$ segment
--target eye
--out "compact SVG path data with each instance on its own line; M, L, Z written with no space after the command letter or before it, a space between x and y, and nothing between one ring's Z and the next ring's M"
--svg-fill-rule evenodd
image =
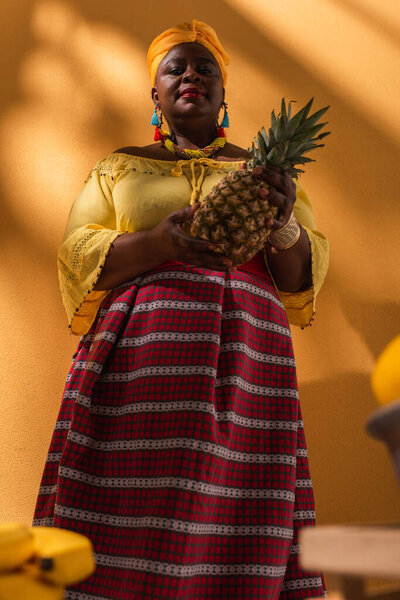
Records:
M182 74L183 70L183 68L181 67L172 67L169 71L170 74L174 75L178 75Z

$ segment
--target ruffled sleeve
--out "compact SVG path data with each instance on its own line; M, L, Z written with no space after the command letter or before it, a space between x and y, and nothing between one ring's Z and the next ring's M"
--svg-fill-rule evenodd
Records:
M299 183L296 183L297 188L296 193L296 201L293 209L297 220L304 228L308 236L310 242L312 266L312 285L309 289L295 293L289 293L278 290L289 320L291 324L303 327L310 325L314 319L315 315L316 297L322 286L328 269L329 261L329 244L325 236L316 229L313 210L312 206L308 197L304 190Z
M58 252L57 261L61 292L72 334L81 335L87 332L94 320L100 304L109 291L97 291L93 289L98 279L108 253L115 239L124 232L118 231L116 227L116 219L112 196L112 191L115 179L112 173L97 166L90 174L83 188L72 207L63 240Z

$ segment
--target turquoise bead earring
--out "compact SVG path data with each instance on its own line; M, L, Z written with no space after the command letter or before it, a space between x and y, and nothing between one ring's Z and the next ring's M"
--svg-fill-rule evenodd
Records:
M229 118L227 109L228 107L227 103L224 101L222 105L224 108L224 113L222 121L219 126L220 127L225 128L229 128Z
M160 110L160 116L158 116L157 111L158 110L160 109L160 105L159 102L156 102L155 105L154 110L151 121L151 125L153 125L157 127L161 127L162 125L162 115Z

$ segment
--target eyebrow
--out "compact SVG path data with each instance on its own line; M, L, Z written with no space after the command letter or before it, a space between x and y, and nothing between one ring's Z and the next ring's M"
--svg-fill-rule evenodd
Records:
M171 58L166 61L163 66L166 67L172 63L180 63L184 64L186 61L186 59L182 57L174 57L176 58ZM211 64L214 65L216 64L213 60L209 58L204 56L205 57L199 57L196 61L197 63L202 62L206 62Z

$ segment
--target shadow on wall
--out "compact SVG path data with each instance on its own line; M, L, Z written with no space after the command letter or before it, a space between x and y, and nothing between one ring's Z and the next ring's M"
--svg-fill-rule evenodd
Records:
M361 115L355 106L347 101L339 91L315 76L311 66L300 62L294 53L265 36L227 1L191 0L163 3L158 0L149 0L145 3L128 3L116 0L111 7L107 2L70 0L67 4L64 0L26 0L21 5L11 10L12 21L8 30L11 43L13 28L24 31L13 50L15 63L14 78L8 84L8 90L3 96L0 111L5 112L11 105L29 100L20 91L18 82L22 65L37 44L32 28L32 18L39 9L43 15L48 11L50 28L55 17L74 13L76 20L73 25L84 23L90 25L103 24L115 30L116 34L135 40L142 48L144 62L149 41L167 26L195 16L208 22L216 28L222 39L237 49L244 59L257 66L264 65L265 72L280 84L287 97L306 98L312 93L321 104L327 102L332 105L329 118L333 132L326 150L330 165L328 175L338 186L345 185L352 203L345 207L338 206L338 210L359 210L358 218L370 219L369 211L374 210L384 186L386 209L396 208L397 183L393 177L385 176L396 171L398 146ZM82 65L73 58L70 49L74 42L74 29L64 28L68 35L57 49L71 71L73 85L79 86L89 78L93 87L98 84L97 91L91 89L92 115L88 115L82 134L84 144L99 143L99 138L103 139L105 147L110 149L131 143L145 143L149 140L126 139L126 130L135 138L135 115L142 117L134 98L129 99L132 106L131 120L124 118L111 98L104 94L104 81L96 81L89 65L95 66L97 56L85 57L89 60ZM348 169L348 156L360 157L359 162L352 160L351 175ZM353 11L357 10L348 1L342 0L342 4ZM360 11L360 19L368 19L368 13ZM249 97L248 102L260 101ZM114 75L116 88L119 81ZM111 77L111 73L105 73L104 77ZM121 90L125 87L121 79ZM152 131L147 128L149 138ZM146 93L149 97L150 84Z
M400 330L400 304L385 302L380 303L370 302L348 295L344 301L342 298L342 309L347 319L363 338L376 360L384 348Z
M390 17L384 18L382 14L379 15L376 10L372 11L370 7L366 4L362 5L359 1L356 6L352 0L329 0L334 1L335 5L343 8L347 11L359 21L363 23L368 27L373 29L384 37L392 41L395 45L399 46L399 29L391 19L390 21ZM390 15L390 10L385 13Z
M308 447L311 473L315 490L318 524L343 522L343 514L349 522L377 522L382 520L381 505L390 507L391 514L386 514L386 520L398 521L400 505L400 493L389 454L382 443L369 437L365 429L365 424L368 417L377 407L371 393L369 377L355 373L340 376L320 382L300 385L300 395ZM380 484L383 479L385 485Z

